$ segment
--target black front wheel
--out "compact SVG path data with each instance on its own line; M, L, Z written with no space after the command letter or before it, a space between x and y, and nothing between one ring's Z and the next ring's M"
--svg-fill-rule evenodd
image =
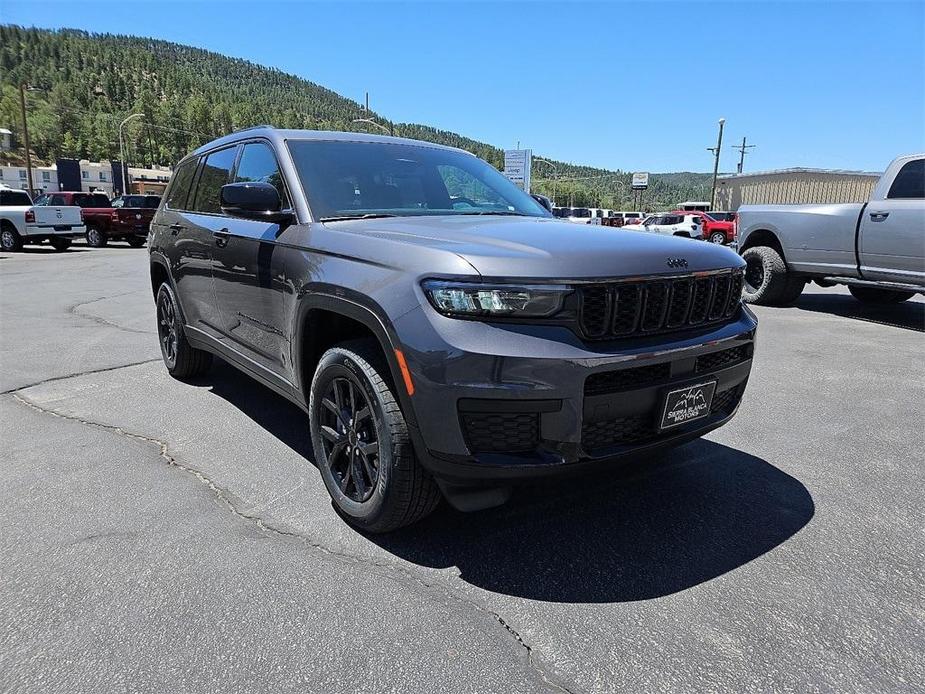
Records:
M321 357L312 382L309 405L310 426L316 462L336 510L351 523L369 532L387 532L410 524L429 514L439 502L440 493L433 479L415 458L406 423L391 385L388 372L378 344L366 340L345 343L330 349Z
M68 238L58 238L54 237L49 240L51 245L57 252L62 252L68 249L72 244L72 240Z
M129 237L127 240L128 245L132 248L140 248L144 247L147 241L147 237Z
M212 354L191 346L185 336L176 298L170 286L165 282L159 288L156 300L157 329L163 360L171 376L178 379L191 378L205 373L212 364Z

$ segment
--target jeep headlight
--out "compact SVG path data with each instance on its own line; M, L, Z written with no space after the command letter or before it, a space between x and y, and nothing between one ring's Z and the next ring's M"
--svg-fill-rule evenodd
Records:
M447 316L488 317L494 316L515 318L548 317L560 311L565 297L572 289L564 285L518 285L486 284L437 280L424 280L422 287L430 302L436 310Z

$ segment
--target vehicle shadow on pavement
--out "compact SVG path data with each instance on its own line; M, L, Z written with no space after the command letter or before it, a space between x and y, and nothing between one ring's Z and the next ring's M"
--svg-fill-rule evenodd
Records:
M699 439L656 460L622 469L614 474L578 478L518 490L507 506L477 514L462 514L445 508L417 525L388 536L369 536L370 540L408 561L431 567L458 567L461 579L486 590L534 600L561 602L619 602L652 599L681 591L736 569L771 550L802 529L814 515L814 501L803 484L760 458L714 442Z
M848 318L921 332L925 332L925 302L908 301L897 304L876 305L862 303L850 296L829 294L803 294L795 305L796 308L821 313L827 313Z
M367 539L403 560L431 568L458 567L461 579L485 590L537 600L561 602L615 602L651 599L681 591L736 569L780 545L806 525L814 515L814 502L804 484L758 457L708 440L699 440L643 464L614 467L603 473L518 488L506 506L473 514L458 513L443 503L432 516L406 529L386 535L366 535ZM308 460L313 459L305 414L292 404L219 362L200 383L250 417L254 422Z

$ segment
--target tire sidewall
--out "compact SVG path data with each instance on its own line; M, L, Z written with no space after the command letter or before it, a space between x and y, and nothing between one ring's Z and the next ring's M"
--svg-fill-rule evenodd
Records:
M373 521L382 512L389 491L394 455L391 432L385 422L384 405L380 394L367 377L362 366L350 351L334 347L322 356L314 375L311 386L309 405L310 430L316 462L325 485L339 511L359 521ZM362 390L370 403L379 447L378 479L372 494L366 502L356 502L341 491L326 461L320 430L321 401L330 383L336 378L347 378Z
M179 307L172 289L168 283L163 282L158 290L156 301L156 321L160 322L159 309L162 295L166 295L173 305L173 309L176 323L177 341L177 345L176 354L172 364L166 354L159 330L158 333L158 341L163 361L169 372L175 369L178 356L184 337L182 331L182 321L180 318Z
M713 232L710 234L709 241L712 243L720 245L724 244L726 240L725 234L721 232Z
M3 227L0 231L0 250L7 252L14 252L20 249L22 244L18 233L15 229L11 229L7 227ZM10 243L7 243L7 239L9 239Z
M772 280L772 272L767 259L764 254L760 252L759 247L754 247L746 250L742 253L742 257L747 263L756 261L761 264L763 276L761 285L751 290L751 286L747 279L744 283L743 290L743 294L747 301L760 301L767 298L769 286ZM746 277L748 272L746 267Z
M99 248L106 245L106 239L97 226L89 226L86 231L86 237L88 245ZM96 241L92 240L94 232L96 236Z

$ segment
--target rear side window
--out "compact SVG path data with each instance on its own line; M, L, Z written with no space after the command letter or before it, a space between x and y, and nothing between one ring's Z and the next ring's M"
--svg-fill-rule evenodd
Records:
M288 198L281 174L274 154L271 148L263 143L252 142L244 145L240 160L236 171L235 182L258 182L269 183L277 189L284 208L289 207Z
M171 209L180 210L186 209L187 198L196 168L199 160L195 158L187 161L180 165L174 173L167 194L166 206Z
M887 196L890 199L920 199L925 198L925 159L918 159L907 163L901 168L894 181Z
M2 190L0 193L0 206L29 206L33 204L27 192L22 191L6 190Z
M196 189L193 211L217 214L221 213L220 202L220 193L221 187L229 182L231 170L233 167L238 147L234 146L208 154L201 171Z

